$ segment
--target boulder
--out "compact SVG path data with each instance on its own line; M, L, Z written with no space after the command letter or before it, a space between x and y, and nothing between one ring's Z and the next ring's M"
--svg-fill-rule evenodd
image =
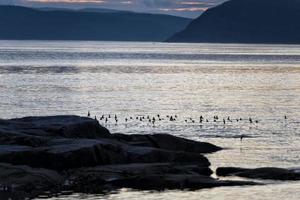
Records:
M218 176L236 176L248 178L257 179L261 179L280 180L300 180L300 173L295 170L284 169L280 168L269 167L252 169L243 168L227 167L220 167L219 169L218 167L216 172Z

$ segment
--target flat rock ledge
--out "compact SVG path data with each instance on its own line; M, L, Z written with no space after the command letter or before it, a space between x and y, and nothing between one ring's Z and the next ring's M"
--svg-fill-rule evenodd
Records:
M108 130L100 125L98 121L90 118L75 116L50 116L48 117L29 117L6 120L0 120L0 196L9 199L23 199L27 197L31 198L46 192L52 194L67 190L85 193L95 193L122 188L129 188L145 190L182 189L198 189L222 186L255 185L259 183L245 181L233 181L219 180L211 177L210 162L203 154L216 152L222 149L212 144L202 142L198 142L176 137L167 134L137 135L111 134Z
M273 180L286 181L299 181L300 179L300 170L287 169L270 167L259 168L251 169L244 168L228 167L219 167L221 168L217 168L216 174L219 176L235 176L253 179Z

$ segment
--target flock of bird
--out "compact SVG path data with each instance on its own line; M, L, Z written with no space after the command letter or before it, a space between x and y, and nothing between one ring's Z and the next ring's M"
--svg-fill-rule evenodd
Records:
M201 115L197 118L187 117L189 118L184 118L183 117L184 121L181 121L178 116L179 115L164 115L158 114L154 116L148 115L131 116L123 118L122 119L115 114L106 114L108 115L95 116L94 119L105 124L113 124L117 125L120 123L142 122L146 122L152 125L154 125L162 121L166 121L173 122L180 121L189 124L202 124L211 122L216 123L220 123L224 124L236 122L243 122L241 121L247 122L251 124L258 124L260 121L256 119L250 118L252 117L246 118L231 118L230 116L223 118L222 118L217 115L213 116L213 118L205 118L205 117ZM87 115L86 116L91 117L91 113L89 111ZM284 116L285 119L287 119L287 116Z
M115 114L110 114L104 115L104 114L99 117L95 116L94 115L94 119L101 123L105 125L108 124L113 124L118 125L120 122L120 124L138 122L142 123L145 122L149 124L154 126L160 122L164 121L167 122L180 122L188 124L193 124L202 126L202 124L207 123L221 123L225 125L228 124L235 122L243 122L241 121L251 124L258 124L260 121L256 119L250 118L252 117L246 118L231 118L230 116L223 118L222 118L217 115L213 116L213 118L206 118L201 115L197 118L187 117L189 118L184 118L183 117L184 121L180 120L178 116L179 115L164 115L158 114L153 116L149 115L145 115L131 116L123 118L122 119ZM87 116L91 118L92 117L90 112L88 112ZM244 139L244 135L241 135L240 139L241 141ZM284 119L287 120L287 116L285 114Z

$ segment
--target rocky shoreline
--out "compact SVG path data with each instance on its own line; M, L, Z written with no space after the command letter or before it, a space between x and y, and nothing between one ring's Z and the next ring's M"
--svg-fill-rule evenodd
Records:
M46 192L54 194L67 190L83 193L100 193L104 191L110 191L122 188L129 188L141 190L188 189L197 189L224 186L259 185L261 182L251 181L222 180L211 177L212 173L209 160L203 154L212 153L222 150L222 148L208 143L192 141L166 134L140 135L111 134L108 130L100 125L98 121L90 118L74 116L50 116L48 117L29 117L6 120L0 120L0 196L15 199L33 198ZM231 175L259 179L268 178L282 180L288 173L291 180L298 180L300 175L297 171L271 170L266 168L262 170L248 170L237 168L219 168L216 175L223 176Z

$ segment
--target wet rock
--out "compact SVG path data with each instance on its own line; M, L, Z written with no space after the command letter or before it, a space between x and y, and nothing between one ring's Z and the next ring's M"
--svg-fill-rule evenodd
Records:
M165 163L133 163L131 164L109 165L104 166L100 166L89 168L83 168L70 170L74 177L81 177L88 176L97 177L103 179L103 181L108 181L113 180L119 178L125 178L129 176L133 176L149 174L171 174L169 173L178 174L199 174L207 176L211 176L212 172L209 168L196 164L187 164Z
M129 188L146 190L183 189L197 189L214 187L227 186L256 185L259 183L244 181L223 181L209 177L212 173L211 170L195 164L182 164L180 165L172 163L153 163L149 164L135 164L121 165L101 166L93 168L84 168L69 172L72 174L70 180L76 192L86 191L85 192L93 193L98 192L100 184L101 186L101 190L108 189L116 189L125 187Z
M8 120L0 120L0 133L4 132L5 133L17 133L22 136L26 135L33 136L54 137L81 138L97 138L108 137L110 134L108 130L100 125L96 120L90 118L74 116L49 116L47 117L27 117Z
M200 153L209 153L217 151L221 148L211 144L193 141L165 134L147 135L135 135L111 134L94 119L74 116L52 116L48 117L29 117L7 120L0 120L0 185L7 186L20 196L31 194L28 196L53 188L59 188L63 182L63 188L81 192L100 191L103 187L114 188L126 187L151 189L156 187L161 189L172 188L199 188L240 184L236 182L223 182L209 177L212 172L209 168L210 162Z
M126 182L126 185L132 188L137 189L153 190L176 189L198 189L218 187L229 186L234 186L257 185L262 185L259 183L248 181L239 181L223 180L219 180L211 177L199 175L171 174L165 174L163 175L148 175L140 177L134 178Z
M17 193L23 190L23 193L32 194L34 193L37 194L47 190L51 191L58 190L62 186L63 182L63 177L56 172L51 170L43 169L34 169L30 167L26 166L15 166L8 164L4 163L0 163L0 189L2 193Z
M101 186L108 188L113 188L130 187L130 185L136 185L136 177L143 177L147 175L161 175L173 173L174 174L186 174L197 175L201 174L205 176L210 176L213 172L208 168L200 165L194 164L185 164L163 163L154 163L144 164L133 163L135 164L113 165L103 166L99 166L92 168L87 168L75 169L68 172L71 174L70 178L70 182L72 182L72 188L75 188L76 191L85 191L94 192L100 188L96 186L103 185Z
M56 139L51 141L47 147L42 147L36 148L23 146L9 145L0 145L0 162L5 162L20 165L28 165L32 167L39 167L60 170L100 165L122 164L129 163L142 163L165 162L191 162L198 163L206 167L210 165L209 161L203 156L199 154L179 151L169 151L161 149L146 147L132 146L119 142L113 141L109 139L94 140L90 139Z
M281 180L300 180L300 173L294 170L285 169L279 168L275 168L269 167L253 169L242 168L228 167L220 167L222 168L218 168L216 172L218 176L236 176L248 178L256 179L260 179Z
M199 142L177 137L168 134L164 134L142 135L132 135L116 134L112 134L111 138L117 139L121 141L126 142L132 145L139 146L145 146L157 148L174 151L181 151L197 153L212 153L217 151L222 150L222 148L212 144L203 142Z

